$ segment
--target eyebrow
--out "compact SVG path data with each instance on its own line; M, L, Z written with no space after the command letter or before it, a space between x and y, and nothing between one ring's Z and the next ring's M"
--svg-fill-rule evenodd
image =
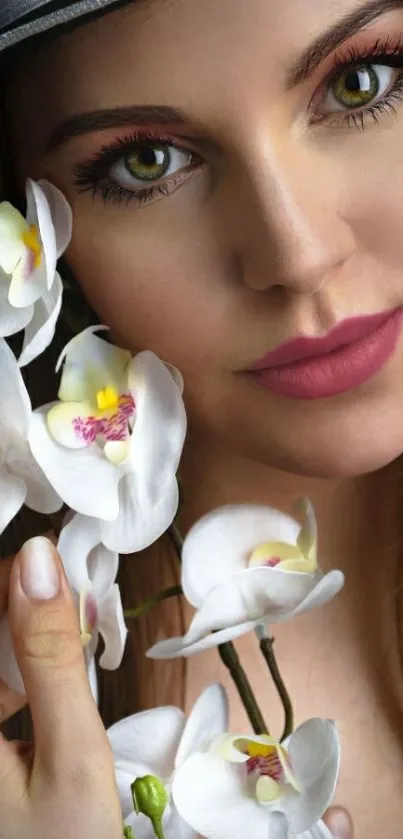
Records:
M127 125L144 125L152 123L162 124L171 124L205 128L203 124L177 107L162 105L139 105L98 110L72 116L58 124L51 134L46 146L47 154L70 139L86 134ZM308 79L324 59L338 46L365 26L390 11L403 8L403 0L371 0L348 13L312 42L286 72L286 91L290 90Z
M403 8L403 0L369 0L369 1L348 13L326 31L317 37L297 59L286 74L286 90L290 90L308 79L314 71L327 56L342 43L374 20L390 11Z
M46 145L46 152L50 152L63 143L72 138L85 134L105 130L109 128L137 124L142 125L151 123L168 124L172 123L194 127L201 123L187 115L180 108L169 106L160 106L156 105L146 106L139 105L93 111L73 116L62 122L54 129Z

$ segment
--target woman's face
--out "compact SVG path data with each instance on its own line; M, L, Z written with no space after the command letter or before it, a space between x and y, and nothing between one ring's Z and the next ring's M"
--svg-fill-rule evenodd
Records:
M367 344L344 364L346 387L336 394L314 396L300 376L301 395L279 393L241 372L282 343L299 335L322 336L346 318L389 312L403 306L403 7L401 1L365 4L351 0L141 0L59 39L19 73L12 95L15 146L20 176L46 177L62 188L73 208L76 228L67 259L100 320L111 326L118 341L136 351L148 347L180 369L185 379L185 399L193 428L254 459L292 472L330 477L359 474L379 468L403 452L403 339L398 330L395 350L354 386L348 385L351 365L361 367L380 349ZM327 33L326 43L306 51ZM290 79L297 63L300 78ZM337 376L344 376L341 359Z

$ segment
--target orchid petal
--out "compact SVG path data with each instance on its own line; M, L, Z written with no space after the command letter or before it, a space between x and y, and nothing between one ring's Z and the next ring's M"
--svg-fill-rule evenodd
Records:
M18 436L27 437L29 425L31 413L31 403L14 355L10 348L4 339L0 339L0 436L3 448L7 451L7 441Z
M100 666L104 669L113 670L119 667L123 658L128 631L124 619L124 615L119 586L115 583L107 595L99 605L98 629L104 641L105 647L99 661Z
M302 788L298 795L285 793L282 800L282 807L287 817L291 833L297 833L307 830L321 818L333 798L339 772L340 756L340 748L337 730L333 722L328 720L314 718L300 725L297 729L283 745L287 749L293 770Z
M11 305L8 300L9 284L10 286L9 278L5 281L0 270L0 337L7 337L17 333L26 327L31 320L33 316L34 309L33 305L23 308L16 308Z
M320 820L308 830L301 833L295 836L295 839L334 839L334 837L324 822Z
M256 625L256 621L250 621L239 625L230 627L213 633L191 644L187 643L184 636L170 638L157 643L146 652L146 657L153 659L172 659L180 657L187 657L217 646L230 640L234 640L249 632L254 629Z
M286 572L274 568L264 567L253 567L231 577L223 584L212 590L194 617L186 636L187 643L192 643L208 632L249 621L263 620L272 623L290 613L310 592L315 582L314 575Z
M59 259L67 248L70 243L72 235L73 216L71 208L63 193L47 180L42 179L38 181L38 185L42 191L49 205L54 229L54 233L56 241L56 255Z
M31 509L42 514L51 514L56 512L61 509L63 502L51 485L32 455L28 443L24 440L20 440L16 444L8 446L7 455L7 465L9 469L15 476L23 481L26 488L25 504Z
M179 390L182 396L184 392L184 377L177 368L173 365L167 362L163 362L166 367L170 373L172 378L177 386Z
M127 474L121 479L119 486L119 514L113 523L102 522L101 526L102 542L108 548L123 554L138 552L153 543L165 532L172 522L176 514L179 502L179 489L175 478L164 490L158 502L152 507L144 507L139 504L137 494L137 475Z
M87 668L88 678L92 695L95 701L97 706L99 705L99 693L97 673L96 664L94 656L90 655L87 661Z
M58 360L57 371L64 361L61 381L58 396L64 402L82 401L88 399L89 395L103 389L110 384L114 385L119 393L127 392L128 388L128 367L131 357L129 352L115 346L100 338L95 334L95 330L99 330L100 326L88 328L75 337L67 344Z
M129 368L129 386L136 405L136 419L130 442L130 459L137 477L137 493L141 505L153 506L159 502L162 489L171 484L173 477L177 472L186 433L186 413L181 395L168 370L155 354L147 350L138 354L131 362Z
M60 313L62 301L63 287L60 276L56 273L54 282L50 291L45 293L34 305L33 315L25 331L23 348L18 362L20 367L25 366L41 354L50 344L53 339L58 318Z
M249 555L258 544L270 541L279 541L295 544L300 530L300 525L288 515L269 507L256 505L229 505L214 510L203 517L191 528L184 542L182 557L182 584L186 598L193 606L200 607L211 590L227 580L230 575L244 570L248 562Z
M318 608L330 600L340 591L344 584L344 574L339 570L333 570L320 578L315 586L307 596L287 617L293 618L305 612L314 608ZM279 621L284 618L278 618Z
M57 257L56 240L55 231L50 208L46 195L40 185L31 179L28 179L26 188L27 192L27 221L28 225L36 224L39 228L43 251L43 263L39 269L33 274L33 280L39 287L44 283L41 293L49 291L53 282L56 271Z
M110 551L100 543L100 521L94 518L74 514L63 527L60 534L57 548L61 557L70 586L78 594L90 585L95 596L100 604L109 593L117 576L119 559L118 554Z
M317 563L317 526L315 514L313 506L308 498L297 499L297 501L294 505L293 511L296 515L301 514L304 523L297 540L297 544L301 551L311 562L313 566L311 570L315 570Z
M8 202L2 202L0 205L0 268L8 275L12 275L17 265L24 255L25 250L25 246L22 239L23 234L28 230L28 225L22 214Z
M162 778L167 777L171 774L174 766L175 757L184 727L184 713L176 707L164 706L128 716L113 725L106 731L111 745L116 763L125 761L129 764L142 763L148 767L150 772Z
M61 558L70 587L78 594L90 584L90 579L88 567L88 558L91 551L99 544L99 525L95 519L75 514L68 523L64 525L60 533L57 548Z
M21 308L25 310L28 306L35 304L48 289L46 270L44 262L37 269L31 270L31 256L30 252L27 248L22 259L15 270L10 283L8 300L10 304L16 308ZM54 273L52 280L53 281L55 275Z
M34 412L32 417L29 435L29 443L34 456L58 494L71 509L84 515L111 520L115 519L119 513L118 486L120 475L117 469L104 458L100 449L95 445L82 450L73 450L65 449L52 439L47 429L46 416L51 405L47 405Z
M0 536L22 507L26 497L26 487L23 481L12 475L5 469L0 469Z
M253 825L253 839L267 839L272 835L269 831L271 816L250 797L246 795L243 783L243 769L239 770L215 755L205 754L197 754L190 757L178 770L174 778L172 792L174 802L180 815L196 832L209 839L249 839ZM281 819L282 829L275 836L283 839L287 839L287 827L285 819Z
M18 664L15 655L13 642L10 629L9 620L7 614L0 618L0 679L12 690L23 695L27 694Z
M212 740L227 729L229 720L228 698L224 688L219 684L210 684L199 697L194 705L186 723L178 749L175 762L176 770L193 752L202 750Z
M89 571L89 575L93 588L95 594L100 604L103 604L104 599L108 597L115 581L118 571L119 561L119 557L118 553L110 550L100 543L93 548L89 554L87 563ZM94 522L98 529L98 535L100 532L100 524L98 520L87 517L87 522Z

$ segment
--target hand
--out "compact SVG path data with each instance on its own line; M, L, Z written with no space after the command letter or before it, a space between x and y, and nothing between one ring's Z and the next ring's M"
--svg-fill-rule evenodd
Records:
M348 811L340 807L330 807L327 811L323 819L331 832L334 839L354 839L352 820Z
M47 539L39 538L27 543L13 562L10 575L9 619L17 659L24 681L33 720L35 743L31 745L8 741L0 735L0 839L61 839L80 839L123 839L122 813L116 789L112 752L89 686L79 634L78 622L61 562L53 545Z
M0 726L27 703L26 697L9 689L0 679ZM13 559L0 561L0 618L3 616L7 609L9 586L10 576Z

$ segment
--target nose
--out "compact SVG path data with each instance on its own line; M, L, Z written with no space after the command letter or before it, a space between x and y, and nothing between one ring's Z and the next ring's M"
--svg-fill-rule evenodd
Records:
M287 152L273 147L266 141L263 147L242 149L237 175L231 181L229 206L231 217L230 232L233 250L245 284L255 291L265 291L274 287L282 287L297 293L315 293L323 287L337 269L346 262L355 250L354 236L350 226L341 218L338 209L340 179L332 168L328 157L316 149L304 149L300 144Z

